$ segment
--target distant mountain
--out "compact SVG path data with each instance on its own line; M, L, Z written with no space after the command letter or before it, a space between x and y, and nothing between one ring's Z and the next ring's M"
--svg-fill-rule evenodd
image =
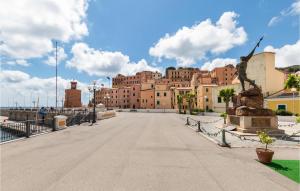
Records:
M300 71L300 65L294 65L292 66L291 66L283 68L275 68L277 69L284 72L285 73L294 73L298 71Z

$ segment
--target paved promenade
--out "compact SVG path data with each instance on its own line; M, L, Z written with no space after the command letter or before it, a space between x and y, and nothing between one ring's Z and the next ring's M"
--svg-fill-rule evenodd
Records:
M255 161L256 155L253 148L243 148L230 149L217 146L185 126L179 116L175 114L137 113L118 113L117 117L97 122L96 126L76 126L69 129L1 145L1 191L78 191L88 190L103 191L115 190L140 191L148 190L159 191L174 191L178 190L187 191L195 190L214 191L224 190L233 191L262 191L266 190L279 191L294 191L299 189L299 185ZM275 150L275 159L299 159L299 149L279 149Z

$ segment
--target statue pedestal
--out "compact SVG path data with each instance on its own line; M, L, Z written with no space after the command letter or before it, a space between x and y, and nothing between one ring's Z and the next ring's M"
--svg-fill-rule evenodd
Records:
M271 135L280 135L284 134L284 130L278 129L278 121L277 116L242 116L232 115L228 115L227 118L226 123L228 124L232 124L237 126L237 131L244 133L252 133L256 134L258 130L259 131L263 131Z

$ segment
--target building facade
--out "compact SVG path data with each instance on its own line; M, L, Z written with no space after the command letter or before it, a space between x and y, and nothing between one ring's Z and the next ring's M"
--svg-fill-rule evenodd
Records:
M77 87L77 82L75 81L71 81L71 88L65 90L65 98L64 107L68 108L81 107L82 107L81 98L81 90L78 90Z
M230 64L223 67L219 67L215 68L211 71L211 77L216 79L216 84L221 85L226 85L231 84L233 80L234 80L237 75L237 71L235 67L234 66Z

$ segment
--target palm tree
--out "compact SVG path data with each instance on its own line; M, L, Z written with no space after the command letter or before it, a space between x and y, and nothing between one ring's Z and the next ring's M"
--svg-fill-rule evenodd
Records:
M223 89L219 92L219 96L222 97L224 102L225 102L226 106L226 112L227 112L229 105L229 103L232 97L233 97L235 92L234 89L230 88L225 88L227 89Z
M183 101L183 97L181 95L177 95L177 102L179 111L179 115L181 112L182 105Z
M189 109L189 113L192 114L193 105L194 101L195 95L194 93L188 93L185 95L186 101L187 99Z
M287 89L296 88L299 92L300 88L300 76L298 76L294 74L290 74L289 73L288 78L285 82L285 89Z

